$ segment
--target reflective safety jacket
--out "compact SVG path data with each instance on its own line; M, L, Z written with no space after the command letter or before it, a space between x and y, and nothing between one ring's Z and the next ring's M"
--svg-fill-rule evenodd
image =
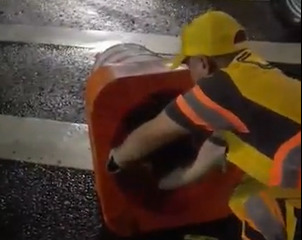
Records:
M228 159L233 162L251 176L263 183L288 188L299 188L301 173L301 86L300 82L284 75L280 70L275 68L247 49L238 55L232 63L226 68L205 79L200 80L192 90L180 96L166 108L166 112L174 121L187 128L197 131L202 127L212 130L221 130L229 145Z
M272 186L274 197L286 199L295 207L301 208L301 87L300 81L290 78L249 50L245 50L236 57L229 66L215 73L210 77L202 79L188 92L179 96L164 109L169 117L182 126L195 132L205 128L211 131L220 131L228 144L228 160L236 165L250 176L266 186Z

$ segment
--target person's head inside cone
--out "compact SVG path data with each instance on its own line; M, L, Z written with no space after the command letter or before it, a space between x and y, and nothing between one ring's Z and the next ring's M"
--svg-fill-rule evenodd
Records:
M181 33L181 48L179 53L172 61L171 68L174 69L178 67L182 64L186 64L191 72L193 80L197 80L211 73L217 68L222 68L227 66L239 52L247 48L247 39L245 29L231 16L224 12L211 10L197 17L190 23L184 26ZM204 71L209 68L209 73ZM209 65L206 69L204 65Z

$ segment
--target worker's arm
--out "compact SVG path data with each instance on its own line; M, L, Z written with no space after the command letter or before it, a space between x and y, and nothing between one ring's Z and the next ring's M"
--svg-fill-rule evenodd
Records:
M223 71L219 71L209 77L202 79L188 92L186 94L178 96L178 98L166 107L165 111L169 117L178 124L187 129L191 129L195 126L205 128L211 131L215 131L228 130L240 132L248 132L248 129L238 116L238 113L246 112L249 110L244 107L244 98L227 73Z
M138 159L142 157L155 150L161 146L172 141L182 135L188 134L190 132L168 117L165 111L162 111L158 116L151 120L145 123L131 133L126 139L121 146L113 150L111 154L116 162L121 167L126 166L130 162Z
M242 132L248 132L244 123L238 118L234 112L244 109L241 103L241 95L226 72L220 71L211 76L200 81L190 91L183 95L178 96L176 100L172 101L156 118L144 124L128 136L125 142L118 148L114 150L112 155L114 160L121 166L125 165L129 162L133 161L151 152L164 144L172 141L178 137L184 134L196 131L198 129L206 129L210 131L223 130L232 130Z
M242 112L248 112L244 104L243 97L227 73L220 71L213 76L199 81L195 87L189 92L184 95L177 98L175 102L171 103L166 109L168 116L180 125L189 127L199 125L214 131L211 137L206 140L200 148L197 157L191 166L184 168L178 168L173 171L162 179L159 183L159 188L164 189L174 189L198 180L215 165L220 165L223 171L225 167L227 144L223 139L219 131L222 130L228 130L236 132L248 132L247 128L237 115L239 112L242 117Z
M175 169L166 176L161 179L159 183L159 188L165 190L170 190L181 187L190 183L198 180L205 174L214 166L220 167L223 172L226 170L226 157L227 145L225 141L219 137L219 133L214 133L203 143L199 150L197 157L193 163L189 166L184 168L180 167Z

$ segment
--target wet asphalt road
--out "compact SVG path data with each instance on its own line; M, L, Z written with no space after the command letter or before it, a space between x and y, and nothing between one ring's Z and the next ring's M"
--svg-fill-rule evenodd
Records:
M100 213L93 187L93 175L88 171L84 171L25 163L2 160L0 162L0 231L1 240L121 240L108 231L102 224L100 220ZM239 226L237 221L231 217L231 218L197 227L193 226L175 230L150 234L147 236L141 236L134 239L122 239L126 240L183 240L183 235L190 233L195 234L202 233L206 235L219 237L219 240L236 240L239 235Z
M20 24L61 26L78 28L120 31L128 31L167 34L174 35L178 33L181 25L199 13L211 7L225 10L240 20L247 28L252 39L260 40L292 42L296 40L293 36L289 35L273 15L268 1L210 0L133 0L129 1L123 0L119 1L107 0L60 0L52 1L30 0L1 0L0 9L0 24ZM8 44L0 43L0 114L8 114L25 117L35 117L74 122L84 122L83 109L83 87L88 72L93 62L93 54L84 49L65 47L43 46L23 44Z
M65 240L70 239L79 240L92 240L99 239L101 227L99 212L93 188L93 180L91 172L63 168L59 168L18 162L0 160L0 232L1 240Z
M0 23L74 27L82 29L92 29L116 31L127 31L176 35L182 24L211 6L227 11L240 20L249 29L251 39L261 40L293 42L297 40L289 35L271 13L268 2L252 2L232 0L152 0L145 1L137 0L58 0L52 1L30 0L0 0ZM13 161L0 160L0 240L100 240L115 239L106 234L101 224L97 201L93 188L93 176L91 172L64 168L52 167ZM85 122L83 111L83 94L86 76L93 62L93 54L86 49L22 44L0 43L0 114L6 114L24 117L34 117L73 122ZM197 231L223 235L220 240L236 240L238 236L237 226L231 221L224 221L213 226L206 226L202 228L194 228L184 231L193 233ZM165 240L169 239L180 240L181 234L174 231L169 233L152 236L148 239ZM289 66L283 66L286 70L290 70Z
M0 114L5 114L23 117L34 117L73 122L84 122L84 114L83 95L85 79L93 63L94 55L85 49L77 48L46 46L35 46L23 44L0 44Z
M94 193L93 184L93 177L91 172L33 164L2 160L0 162L0 231L1 240L169 240L183 240L183 235L188 233L195 234L204 234L208 236L218 237L221 240L236 240L239 236L239 225L236 219L232 217L219 221L201 226L190 226L170 231L153 233L146 236L140 236L130 239L122 239L118 238L108 231L101 223L97 199Z
M251 39L275 41L288 41L289 39L284 29L276 19L271 10L269 1L225 0L122 0L60 0L52 1L30 0L1 0L0 9L0 23L26 24L31 25L63 26L84 29L89 29L117 31L153 33L175 35L179 33L180 26L202 12L210 8L221 9L231 14L235 17L245 26L249 29Z
M54 46L21 44L0 44L0 114L12 115L22 117L33 117L71 122L85 123L83 95L85 88L85 81L94 61L94 53L86 49L80 48ZM300 66L295 65L277 64L291 76L300 77Z

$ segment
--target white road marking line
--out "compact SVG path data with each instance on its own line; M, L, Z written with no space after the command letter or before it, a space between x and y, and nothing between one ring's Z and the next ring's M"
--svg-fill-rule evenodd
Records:
M177 37L162 35L134 33L118 32L114 32L91 30L80 30L68 28L56 27L44 27L24 25L12 25L0 24L0 42L18 42L40 44L49 44L89 48L94 52L101 51L109 47L118 43L137 43L145 46L151 50L163 54L174 54L178 52L179 48L179 40ZM282 43L259 41L250 41L250 47L269 61L276 62L294 64L301 64L301 43Z
M32 118L23 118L4 115L0 115L0 159L5 159L22 161L34 163L51 165L81 169L92 170L92 160L86 124L79 124Z

